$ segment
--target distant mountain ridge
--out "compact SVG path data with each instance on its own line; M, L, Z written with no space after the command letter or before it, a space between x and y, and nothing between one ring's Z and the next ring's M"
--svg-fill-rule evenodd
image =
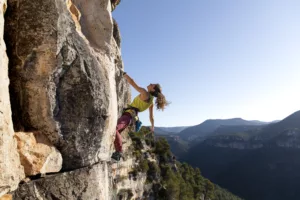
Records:
M266 126L267 125L238 125L234 126L222 125L218 127L214 132L210 134L210 136L227 135L231 135L237 133L242 133L249 132L255 130L255 132L257 132L261 130L262 128ZM249 135L251 135L250 132Z
M259 137L265 139L269 139L278 135L282 132L288 129L292 128L296 128L300 129L300 111L296 111L298 112L295 112L284 119L276 123L273 123L263 129L261 133L260 132Z
M155 127L155 132L163 135L174 134L176 134L180 132L189 127L190 126L178 126L176 127Z
M260 199L267 200L281 200L283 199L296 200L300 199L300 191L297 189L300 184L300 155L300 111L298 111L275 123L258 125L220 126L213 132L206 137L204 141L199 142L189 149L186 154L180 156L181 160L201 169L204 175L223 187L227 188L242 197L248 200L256 200Z
M206 134L202 134L203 140L193 140L193 143L189 144L193 146L200 142L204 141L206 144L213 145L221 147L227 147L244 149L253 148L260 148L264 146L269 145L269 141L274 138L280 135L282 139L287 134L283 134L295 131L300 130L300 111L298 111L275 123L266 124L265 122L255 121L254 122L262 125L247 125L249 121L243 120L239 118L224 120L221 121L217 120L211 120L209 122L214 122L213 127L210 123L210 130L215 129L215 130L211 132L207 132ZM214 128L220 123L226 124L224 122L228 124L237 123L241 123L245 125L219 125L218 128ZM178 136L182 137L182 131ZM203 131L203 123L199 125L201 125ZM190 128L195 128L194 126ZM198 138L200 136L196 135ZM188 131L189 129L184 130ZM195 127L197 128L201 126ZM206 122L210 120L205 121Z
M187 128L180 132L179 135L182 139L187 140L192 140L198 137L204 137L215 131L215 130L221 126L251 126L251 125L255 126L260 125L265 125L269 123L267 122L263 122L256 120L254 120L248 121L241 118L234 118L230 119L209 119L198 125Z

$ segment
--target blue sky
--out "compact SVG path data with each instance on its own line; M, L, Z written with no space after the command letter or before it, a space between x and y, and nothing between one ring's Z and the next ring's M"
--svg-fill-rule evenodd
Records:
M238 117L248 120L254 120L269 121L281 119L300 109L300 0L192 0L186 1L172 0L123 0L112 14L119 25L122 39L121 48L125 70L141 87L145 87L150 83L160 83L167 99L173 103L163 112L155 111L155 126L187 126L199 124L207 119L222 119ZM147 111L139 115L144 125L149 125L149 114ZM132 96L138 95L132 87Z

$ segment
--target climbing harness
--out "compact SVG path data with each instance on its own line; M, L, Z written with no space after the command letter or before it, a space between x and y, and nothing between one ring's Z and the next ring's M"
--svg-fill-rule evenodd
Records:
M142 125L142 123L139 119L138 115L139 109L132 106L128 105L128 107L123 109L123 113L125 113L126 112L131 114L132 118L132 120L133 120L131 125L135 125L135 132L137 132L141 129Z

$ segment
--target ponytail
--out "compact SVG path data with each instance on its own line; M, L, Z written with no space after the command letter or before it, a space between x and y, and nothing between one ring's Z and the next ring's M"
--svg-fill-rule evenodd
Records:
M150 92L151 95L155 97L156 97L155 103L156 107L157 110L161 110L163 111L166 106L170 104L166 99L164 95L162 94L161 90L161 86L158 84L156 84L155 88L154 86L154 91Z
M167 105L168 106L170 104L166 99L164 95L162 93L158 93L158 95L155 101L156 108L157 110L161 110L163 111Z

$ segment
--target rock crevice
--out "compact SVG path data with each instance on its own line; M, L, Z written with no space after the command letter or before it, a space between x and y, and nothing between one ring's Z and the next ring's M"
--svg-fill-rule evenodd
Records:
M4 19L3 17L7 7L7 3L6 0L0 0L0 197L6 193L10 192L14 190L18 187L18 183L24 178L24 172L23 168L20 163L20 159L17 151L17 147L16 143L13 138L14 133L12 120L11 115L11 111L9 94L8 85L9 87L8 68L8 59L6 53L6 46L3 39L4 29Z

